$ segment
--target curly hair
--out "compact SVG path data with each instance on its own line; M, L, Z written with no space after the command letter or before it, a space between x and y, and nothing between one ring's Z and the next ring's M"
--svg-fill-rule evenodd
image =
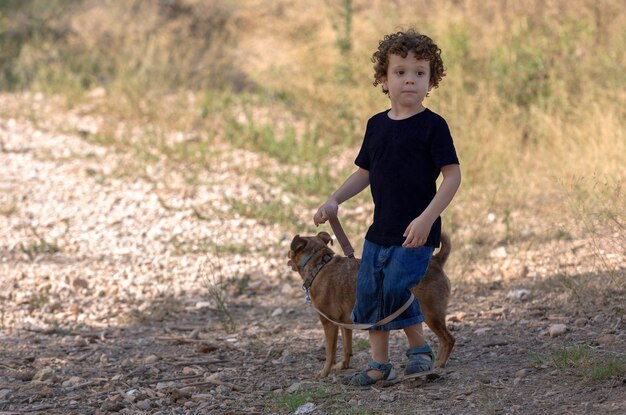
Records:
M412 29L403 32L399 32L387 35L379 43L378 50L373 54L371 59L374 64L374 86L381 84L381 78L387 75L390 54L395 54L406 58L409 52L413 52L417 59L422 59L430 61L430 82L433 88L437 88L439 83L446 74L441 55L441 50L430 37L419 33ZM388 91L383 88L383 93L388 94Z

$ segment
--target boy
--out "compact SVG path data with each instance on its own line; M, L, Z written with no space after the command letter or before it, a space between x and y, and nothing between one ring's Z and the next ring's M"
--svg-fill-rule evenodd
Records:
M361 263L357 279L357 300L351 316L354 323L374 324L399 309L411 297L410 288L418 284L425 274L433 250L440 245L441 222L440 215L452 200L461 182L459 163L448 126L444 119L423 106L423 100L432 88L436 88L445 74L440 49L430 38L412 30L386 35L373 55L375 78L374 86L381 84L391 103L391 108L369 119L362 145L355 162L358 168L318 210L314 216L314 223L318 225L328 220L330 214L337 214L338 205L354 196L370 185L375 208L373 222L366 234ZM382 379L391 380L396 377L388 352L390 330L403 329L407 337L409 346L406 354L409 359L404 376L413 377L426 375L432 371L434 358L431 348L425 343L422 326L424 319L417 299L393 322L369 329L372 360L363 371L343 379L342 383L363 386L370 385ZM440 172L444 175L441 186L436 190L436 180Z

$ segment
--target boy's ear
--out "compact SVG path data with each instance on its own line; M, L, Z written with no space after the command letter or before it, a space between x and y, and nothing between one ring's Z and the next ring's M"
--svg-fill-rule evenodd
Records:
M379 78L380 85L381 83L383 90L383 91L388 92L389 89L388 88L387 82L388 80L386 75L384 75Z

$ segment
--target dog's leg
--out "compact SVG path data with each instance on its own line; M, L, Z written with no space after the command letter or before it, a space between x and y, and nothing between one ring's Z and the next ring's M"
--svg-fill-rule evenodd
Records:
M426 323L431 330L435 333L439 340L440 344L435 363L435 367L440 368L445 367L445 366L455 344L455 338L449 331L446 326L445 317L443 314L437 315L425 312L424 315Z
M333 368L337 370L348 369L349 367L350 361L352 354L352 334L353 334L351 329L341 328L342 336L343 356L343 360L337 363Z
M338 327L322 317L319 317L323 325L325 335L326 345L325 364L322 370L319 372L318 377L327 377L335 361L338 333Z

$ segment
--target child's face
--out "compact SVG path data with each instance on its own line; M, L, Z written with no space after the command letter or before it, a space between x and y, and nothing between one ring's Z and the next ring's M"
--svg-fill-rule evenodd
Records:
M430 90L432 86L430 82L430 62L426 60L416 58L414 52L409 52L406 58L395 54L390 54L387 74L382 80L383 88L389 92L392 108L400 110L419 110L423 107L422 102Z

